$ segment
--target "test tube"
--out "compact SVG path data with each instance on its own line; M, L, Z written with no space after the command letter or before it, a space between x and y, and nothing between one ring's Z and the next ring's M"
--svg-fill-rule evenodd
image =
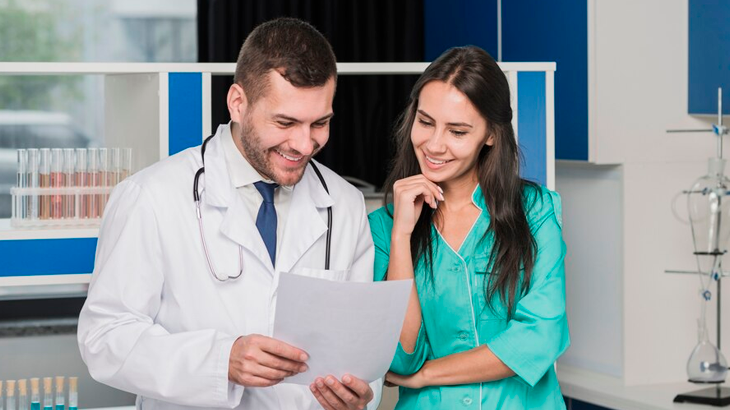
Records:
M43 380L44 391L43 410L53 410L53 401L54 397L53 386L53 381L52 377L44 377Z
M100 187L100 179L98 163L99 159L99 149L95 148L88 148L87 167L87 186L91 188ZM99 211L99 194L93 194L89 196L88 218L97 218L100 216Z
M69 399L68 410L78 410L78 385L77 387L78 377L69 377Z
M56 376L55 385L56 392L55 399L55 410L65 410L65 390L64 386L65 382L65 378L62 376Z
M120 182L129 176L132 172L132 148L120 148L120 169L119 182Z
M116 186L121 179L121 148L109 148L109 154L110 158L109 162L111 169L110 175L110 179L107 186Z
M78 148L75 153L75 186L82 189L88 187L87 158L87 150L84 148ZM77 216L82 219L88 218L88 208L89 196L85 193L81 193L79 197Z
M64 185L66 188L70 188L74 187L75 173L75 166L74 149L64 149L64 165L63 169L64 179ZM64 197L63 205L64 203L63 217L67 219L71 219L76 217L75 209L76 199L75 194L69 190Z
M28 173L27 164L28 157L27 150L23 149L19 149L17 152L18 167L17 172L17 188L26 188L27 186ZM27 219L27 194L20 194L15 199L15 204L16 214L13 216L19 219Z
M40 154L38 149L27 149L28 163L28 175L27 179L28 187L33 188L39 188L39 164ZM27 216L31 219L39 219L39 198L37 193L33 193L28 199L27 206L28 204Z
M7 410L15 410L16 406L15 389L15 380L7 380L6 383L6 400L7 398L6 407Z
M113 186L111 183L113 178L112 175L111 150L107 148L99 148L99 164L100 186L107 188ZM109 195L106 192L98 196L99 202L98 206L99 210L99 216L103 216L103 211Z
M18 410L28 410L28 405L27 384L27 379L19 379L18 382Z
M31 410L41 410L40 397L40 387L39 382L40 382L39 378L30 378L31 386L31 404L30 406Z
M51 160L51 153L49 148L43 148L39 150L40 154L39 175L39 188L50 188ZM40 196L40 202L39 219L49 219L50 217L51 198L46 192Z
M51 171L50 186L53 188L61 188L65 185L63 169L64 164L63 161L63 149L55 148L51 150ZM61 219L63 216L63 196L55 192L51 197L50 216L51 219Z

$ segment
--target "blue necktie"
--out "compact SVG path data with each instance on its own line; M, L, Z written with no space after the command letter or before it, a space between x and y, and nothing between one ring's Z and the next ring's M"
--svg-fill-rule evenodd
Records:
M253 183L263 198L263 202L259 209L256 221L256 225L266 246L272 262L272 266L275 266L276 246L277 217L274 202L274 191L278 184L271 184L261 181Z

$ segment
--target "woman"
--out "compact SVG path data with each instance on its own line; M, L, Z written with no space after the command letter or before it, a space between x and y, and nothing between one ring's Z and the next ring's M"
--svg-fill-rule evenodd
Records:
M401 387L397 409L460 408L502 409L565 408L553 364L569 345L565 303L563 259L565 252L560 223L560 201L557 194L519 177L519 153L512 126L509 86L501 69L486 52L476 47L451 48L430 65L416 83L396 132L399 146L394 165L386 183L385 206L369 215L375 246L375 280L415 280L396 353L386 382Z

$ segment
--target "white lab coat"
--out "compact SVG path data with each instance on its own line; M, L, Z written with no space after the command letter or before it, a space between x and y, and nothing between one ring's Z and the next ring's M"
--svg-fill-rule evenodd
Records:
M282 384L268 388L245 388L227 381L229 354L234 341L241 335L256 334L272 336L279 272L288 272L320 278L366 282L372 281L373 247L362 193L325 167L319 166L330 190L328 195L310 165L293 191L289 213L274 271L269 255L251 216L229 178L219 129L216 136L208 143L205 156L206 170L201 180L203 222L210 255L216 270L234 275L238 272L239 245L243 246L243 276L221 283L213 277L205 260L192 193L194 173L201 167L200 147L188 149L141 171L119 184L112 194L106 209L100 233L94 270L87 300L79 317L78 338L81 355L94 379L119 389L138 394L137 407L147 409L180 409L188 407L258 409L321 409L306 386ZM330 270L324 270L327 211L331 204L333 212ZM379 403L382 384L381 379L371 384L376 397L368 407L375 409Z

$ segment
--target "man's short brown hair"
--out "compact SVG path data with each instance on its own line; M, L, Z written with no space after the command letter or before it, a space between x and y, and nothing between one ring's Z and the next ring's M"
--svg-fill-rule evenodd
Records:
M240 51L237 62L234 81L243 87L248 103L252 104L265 94L269 84L266 75L274 69L295 87L321 87L331 78L336 78L337 73L335 56L327 39L309 23L293 18L279 18L264 23L256 27L246 39Z

